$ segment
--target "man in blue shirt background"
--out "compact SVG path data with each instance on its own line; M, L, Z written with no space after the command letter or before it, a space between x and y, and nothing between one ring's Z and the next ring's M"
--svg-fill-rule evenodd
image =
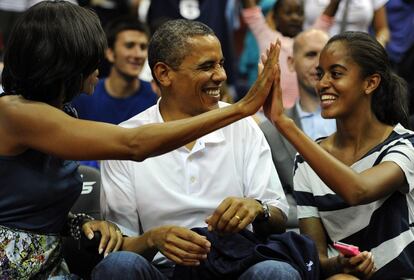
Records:
M142 80L138 77L143 68L147 58L147 49L149 38L149 33L146 25L131 17L120 17L108 23L105 29L108 42L108 48L106 52L106 57L111 65L109 76L100 80L97 85L93 94L89 95L83 94L75 98L72 103L78 114L79 118L84 119L118 124L145 110L155 104L157 100L157 96L152 89L150 83ZM83 164L98 167L97 161L80 162Z

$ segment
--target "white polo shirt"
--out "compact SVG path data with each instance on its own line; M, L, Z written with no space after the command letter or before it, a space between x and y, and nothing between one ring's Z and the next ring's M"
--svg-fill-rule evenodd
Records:
M103 161L101 169L102 178L101 209L105 219L112 221L119 225L125 235L136 236L140 233L139 219L142 225L143 232L155 227L163 225L175 225L189 228L206 226L205 220L219 205L226 198L230 196L241 197L248 197L261 200L280 209L287 215L288 209L288 204L276 171L272 162L270 149L262 132L252 118L246 118L207 135L197 140L192 150L182 147L166 154L148 159L142 162L124 161ZM163 122L158 103L152 107L119 125L125 127L138 127L146 124ZM220 103L220 108L227 105Z

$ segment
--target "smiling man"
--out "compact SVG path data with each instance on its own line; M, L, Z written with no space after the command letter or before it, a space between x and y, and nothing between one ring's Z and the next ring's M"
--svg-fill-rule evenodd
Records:
M139 271L138 279L168 279L175 265L196 266L207 258L211 245L204 237L190 230L195 227L207 227L211 231L230 234L247 228L264 237L272 233L284 232L288 206L276 171L272 163L270 149L260 129L252 119L248 118L218 130L167 154L140 162L124 161L104 161L102 165L102 187L101 208L105 218L119 225L128 237L124 238L123 249L144 255L149 252L157 252L152 264L140 256L137 266ZM221 88L227 77L223 67L224 60L220 43L211 29L202 23L185 20L175 20L164 23L153 36L149 46L149 62L154 78L161 90L161 100L155 105L120 125L126 127L136 127L152 123L162 123L195 116L226 104L219 101ZM276 261L263 261L241 272L240 279L300 279L299 273L288 263ZM158 269L161 264L166 270Z
M149 37L146 25L133 18L127 17L120 17L108 23L105 29L108 42L108 48L106 51L106 58L111 64L111 68L109 76L99 81L92 95L80 95L72 101L72 104L78 112L79 118L110 123L117 124L130 118L143 111L156 103L157 98L156 94L152 91L150 83L140 80L138 77L142 70L147 58L147 50Z

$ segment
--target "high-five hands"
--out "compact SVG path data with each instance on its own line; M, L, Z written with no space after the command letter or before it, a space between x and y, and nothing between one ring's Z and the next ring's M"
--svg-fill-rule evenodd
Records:
M261 70L255 82L248 92L238 103L242 104L241 108L245 111L245 115L251 115L257 112L265 102L274 83L275 78L280 74L280 70L277 62L278 62L281 45L279 39L276 43L272 43L267 51L266 57L263 57L262 62Z
M273 124L277 126L278 122L288 118L284 114L283 100L280 79L281 69L277 60L275 66L274 78L272 86L270 90L270 94L268 95L266 100L263 106L264 114ZM269 58L269 49L266 53L261 55L261 60L258 66L259 73L263 73L261 72L264 71L265 63ZM277 40L276 44L278 44L280 49L280 42L281 41Z

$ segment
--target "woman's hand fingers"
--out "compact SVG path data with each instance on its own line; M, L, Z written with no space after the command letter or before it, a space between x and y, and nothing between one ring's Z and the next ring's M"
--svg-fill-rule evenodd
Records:
M83 228L85 233L88 237L93 236L93 231L99 231L101 234L101 238L99 244L98 250L99 254L104 253L104 257L111 252L119 250L120 247L121 249L123 237L121 232L118 227L114 224L106 221L98 221L94 220L96 221L91 221L84 224Z
M267 57L262 58L263 69L260 65L260 73L257 79L251 88L241 101L244 105L243 107L247 111L247 115L250 115L256 112L263 104L268 96L274 81L277 66L276 65L279 56L280 48L280 42L276 42L275 44L271 44L269 49L267 53Z

